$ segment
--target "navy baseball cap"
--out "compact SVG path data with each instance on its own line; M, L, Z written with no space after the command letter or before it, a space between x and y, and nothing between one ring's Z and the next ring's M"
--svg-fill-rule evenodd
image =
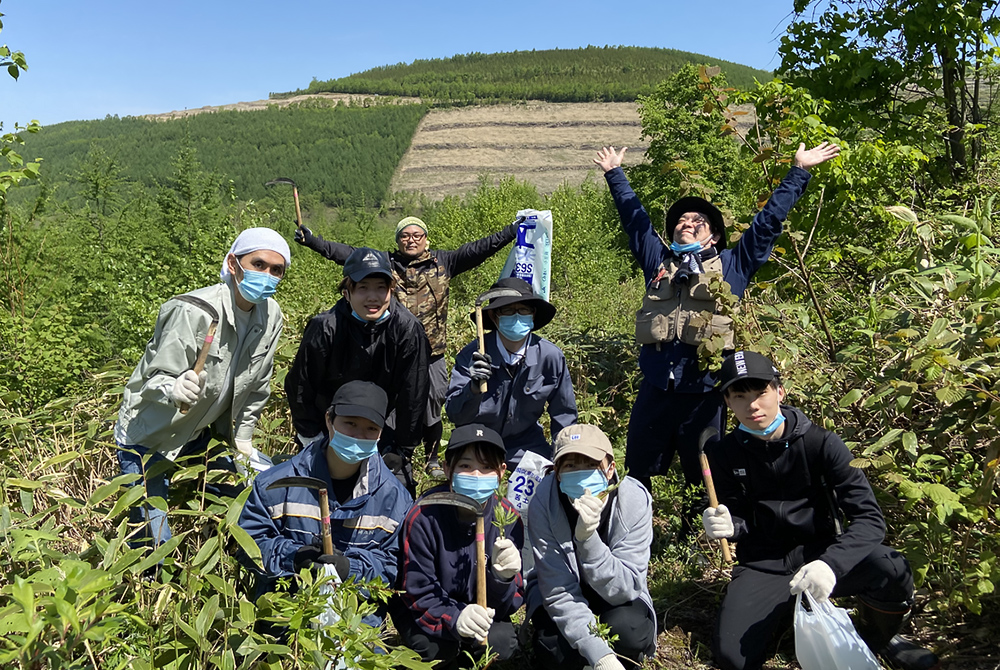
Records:
M348 257L344 266L344 274L356 283L373 274L383 275L389 279L393 280L393 274L388 255L384 252L365 247L355 248Z

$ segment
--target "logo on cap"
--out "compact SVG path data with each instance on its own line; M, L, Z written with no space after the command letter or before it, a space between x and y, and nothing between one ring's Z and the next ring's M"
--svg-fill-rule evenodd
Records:
M577 440L581 439L581 435L577 434L572 434L574 435L570 435L570 440Z
M378 266L378 259L373 252L369 252L364 256L362 260L366 263L374 266Z
M479 437L483 437L484 434L482 430L477 429L476 432L476 436Z
M734 354L734 358L736 365L736 369L737 375L747 375L747 368L743 351L739 351Z

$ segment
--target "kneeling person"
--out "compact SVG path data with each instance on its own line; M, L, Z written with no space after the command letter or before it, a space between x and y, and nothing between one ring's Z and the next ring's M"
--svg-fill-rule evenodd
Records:
M341 579L354 578L359 581L381 580L390 586L396 584L399 538L398 528L412 504L412 498L378 455L377 443L385 421L387 401L385 392L373 382L351 381L338 388L326 415L326 427L330 437L315 440L296 456L258 476L238 522L260 547L265 576L258 585L257 596L272 589L277 578L291 576L316 563L333 563ZM332 555L324 555L319 544L322 528L318 491L298 486L268 490L268 486L283 478L296 476L317 478L327 484L330 504L330 521L334 550ZM383 617L371 614L364 622L374 626L380 625Z
M638 663L655 652L656 622L646 577L653 534L651 496L642 484L628 476L618 479L611 442L599 428L589 425L573 425L562 430L555 439L555 474L542 479L529 507L527 529L536 564L526 579L527 616L534 626L534 648L538 667L577 669L586 665L598 670L622 670L618 654ZM613 648L593 631L598 618L619 638Z
M709 538L736 540L738 561L718 615L714 647L716 662L724 669L761 668L766 659L766 649L781 623L789 620L797 594L807 590L819 602L834 596L859 595L858 632L871 649L895 667L924 670L937 665L937 656L897 636L913 602L913 576L907 561L898 551L884 545L885 521L863 471L850 465L852 454L838 436L810 422L799 409L781 404L786 396L778 372L770 360L752 351L738 351L723 362L719 384L726 403L738 420L739 428L707 449L720 506L706 510L702 519Z
M521 552L524 530L520 519L510 503L496 494L505 471L505 446L499 434L482 424L470 424L454 429L445 454L445 471L449 482L429 490L427 495L449 491L467 496L483 506L487 555L486 584L486 608L476 604L476 553L475 516L470 510L445 504L416 504L409 513L404 524L400 573L400 593L390 607L393 622L404 644L417 652L425 662L440 661L436 668L454 668L467 659L466 651L477 657L481 656L487 643L501 661L510 658L518 646L510 617L522 604ZM503 538L494 523L496 505L501 505L514 521L505 527Z

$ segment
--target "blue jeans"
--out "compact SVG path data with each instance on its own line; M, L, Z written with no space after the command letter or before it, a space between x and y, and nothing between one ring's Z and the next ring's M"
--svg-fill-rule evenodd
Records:
M122 474L137 474L142 477L129 485L145 484L146 498L161 497L165 503L168 499L171 472L177 467L161 454L141 445L119 445L117 456ZM130 512L130 522L141 527L131 536L130 546L136 547L152 545L156 546L169 540L171 535L166 512L148 504L133 506ZM177 460L204 453L211 439L211 432L206 429L183 447ZM209 463L208 469L237 471L230 455L219 455ZM238 494L242 487L209 484L205 489L216 494L232 496Z

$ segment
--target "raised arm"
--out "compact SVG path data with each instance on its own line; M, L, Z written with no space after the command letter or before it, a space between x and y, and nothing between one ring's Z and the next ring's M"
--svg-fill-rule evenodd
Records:
M298 243L319 253L326 258L340 265L344 265L350 253L356 248L343 243L328 241L317 235L313 234L311 230L305 226L301 226L296 229L294 236L294 240Z
M512 223L492 235L464 244L454 251L436 251L437 257L445 266L449 273L453 277L479 266L515 239L518 228L517 224Z

